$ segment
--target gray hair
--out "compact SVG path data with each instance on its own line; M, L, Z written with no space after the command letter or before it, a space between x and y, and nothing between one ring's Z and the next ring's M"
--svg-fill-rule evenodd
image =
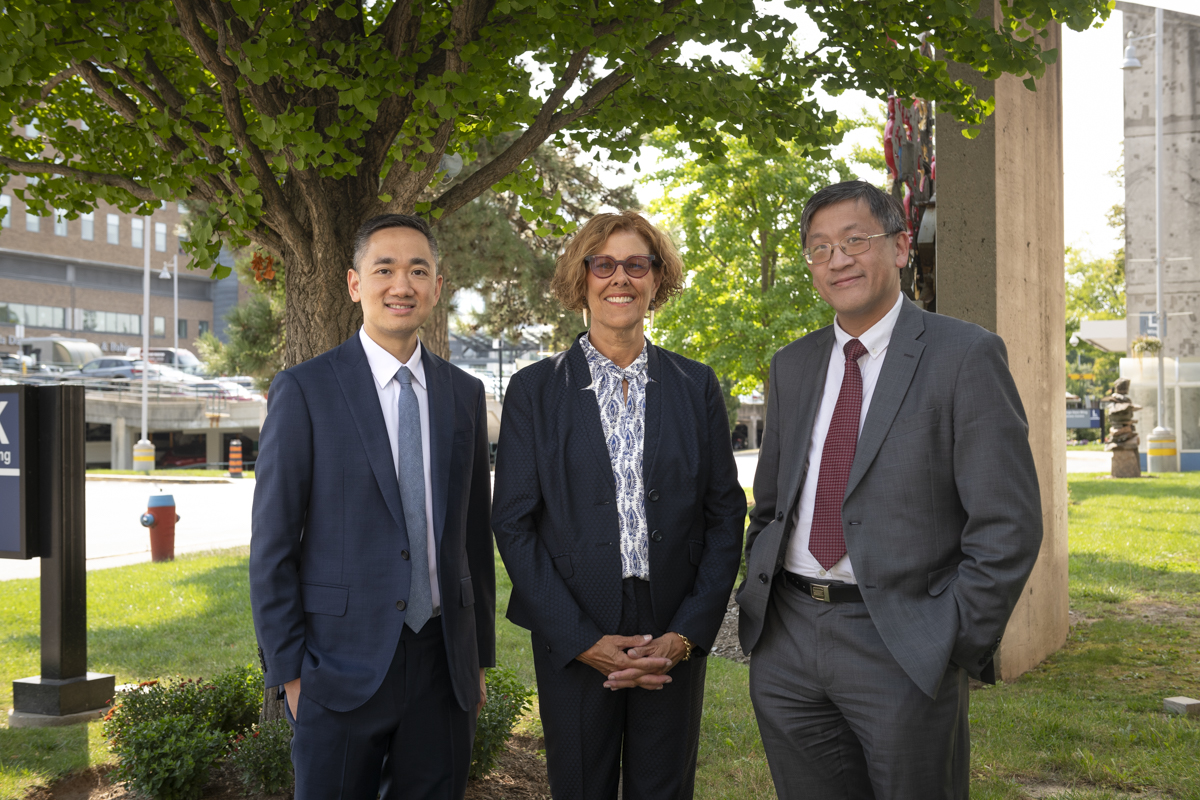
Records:
M437 242L428 223L420 217L403 214L386 214L373 217L364 222L357 231L354 241L353 267L356 272L360 272L360 264L368 248L371 236L379 231L390 228L408 228L418 231L426 238L435 261L434 270L436 270L439 254Z
M903 206L895 198L869 183L859 180L853 180L833 184L820 190L809 199L804 208L801 219L801 229L802 245L807 246L807 239L813 216L823 208L846 201L864 201L870 212L886 233L908 231Z

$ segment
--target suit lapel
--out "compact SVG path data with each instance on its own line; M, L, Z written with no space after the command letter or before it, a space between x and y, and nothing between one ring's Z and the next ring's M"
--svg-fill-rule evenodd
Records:
M872 396L866 420L859 438L844 497L849 497L863 477L878 453L907 392L926 344L916 339L925 331L921 312L910 300L905 299L890 340L886 356Z
M643 471L644 480L649 481L655 461L662 427L661 404L663 390L661 382L663 372L660 356L656 347L647 343L648 352L647 375L644 422Z
M393 459L379 400L378 391L359 337L357 333L340 346L336 357L330 360L369 462L390 513L401 529L405 528L397 476L397 468Z
M571 379L568 391L572 396L569 401L571 405L573 419L579 434L587 440L593 452L592 463L596 465L597 471L603 475L610 488L615 492L615 481L612 471L611 460L604 437L597 396L591 385L592 381L589 367L581 345L576 341L566 356Z
M430 442L433 518L435 539L440 548L446 515L455 408L452 379L449 365L446 361L424 349L422 356L425 368L430 426Z
M783 444L793 454L804 454L801 458L791 457L791 466L788 476L786 500L788 510L794 508L806 473L806 458L809 451L813 427L823 394L831 353L835 339L831 325L814 333L814 347L808 349L804 358L790 369L787 376L776 374L776 381L800 385L786 390L787 396L795 398L796 420L794 439ZM776 413L785 413L781 408ZM786 389L781 385L780 390Z

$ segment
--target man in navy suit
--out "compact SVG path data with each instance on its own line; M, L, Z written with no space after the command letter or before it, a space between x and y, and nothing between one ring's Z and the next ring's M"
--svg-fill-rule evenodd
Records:
M484 668L495 665L494 578L485 397L481 382L424 349L416 335L440 297L436 242L424 220L401 214L368 219L357 234L353 267L347 274L349 294L363 309L362 329L339 347L275 376L257 462L250 567L252 609L266 683L285 688L287 716L294 729L292 749L297 798L463 798L469 769L476 716L485 699Z

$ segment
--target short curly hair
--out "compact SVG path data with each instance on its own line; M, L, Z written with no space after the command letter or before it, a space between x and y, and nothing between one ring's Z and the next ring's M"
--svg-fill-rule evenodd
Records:
M681 293L683 286L683 267L681 258L669 235L655 227L637 211L627 210L616 214L608 213L598 214L589 219L575 235L557 260L555 272L551 281L551 290L565 308L572 311L581 311L586 307L587 289L587 267L584 260L586 256L595 255L611 235L620 231L631 231L643 237L650 245L651 254L656 256L654 267L662 281L652 302L652 308L659 308L672 297Z

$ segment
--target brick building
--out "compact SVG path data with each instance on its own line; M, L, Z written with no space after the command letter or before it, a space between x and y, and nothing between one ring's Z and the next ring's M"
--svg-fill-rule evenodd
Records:
M91 214L71 221L60 215L41 217L30 214L13 189L25 187L27 178L15 176L0 191L0 203L7 211L0 229L0 353L16 352L16 324L24 324L26 337L58 334L93 341L104 351L119 353L142 343L143 237L150 236L151 248L150 346L171 346L174 326L178 324L179 346L195 351L195 340L213 327L216 286L207 273L187 270L188 257L181 252L178 244L185 213L182 204L166 203L148 221L102 204ZM179 319L173 315L173 281L158 278L164 264L179 254Z

